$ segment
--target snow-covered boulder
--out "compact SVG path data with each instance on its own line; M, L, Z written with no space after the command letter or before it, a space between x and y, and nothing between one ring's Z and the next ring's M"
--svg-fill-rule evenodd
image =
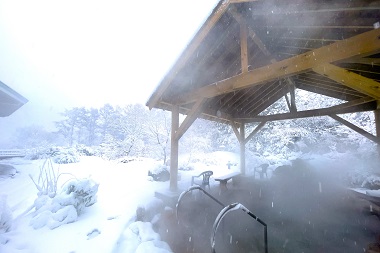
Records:
M170 178L170 173L167 165L157 164L154 168L148 171L148 176L152 177L154 181L168 181Z
M138 206L137 210L136 211L136 220L139 221L151 222L155 215L159 213L163 210L164 206L164 205L163 201L157 198L153 198L152 200L147 203L143 205Z

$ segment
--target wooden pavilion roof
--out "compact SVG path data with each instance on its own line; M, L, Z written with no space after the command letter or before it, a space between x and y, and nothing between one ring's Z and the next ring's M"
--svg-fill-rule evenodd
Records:
M148 100L147 106L171 111L174 106L178 106L180 113L227 123L243 123L307 117L321 115L334 115L342 113L375 110L380 106L380 1L313 0L221 0L195 36ZM344 100L343 104L329 108L317 109L306 111L297 111L294 93L296 88ZM277 115L263 116L259 114L279 99L285 96L290 112Z

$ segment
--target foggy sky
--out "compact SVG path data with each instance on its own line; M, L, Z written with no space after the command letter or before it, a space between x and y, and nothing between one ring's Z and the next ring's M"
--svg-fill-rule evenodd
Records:
M27 1L0 0L0 80L30 101L8 118L0 118L0 142L16 128L32 124L52 126L51 120L57 120L57 113L73 106L100 107L106 103L117 105L124 105L136 103L144 104L193 36L217 4L218 0L211 0L117 1L67 1L47 0Z

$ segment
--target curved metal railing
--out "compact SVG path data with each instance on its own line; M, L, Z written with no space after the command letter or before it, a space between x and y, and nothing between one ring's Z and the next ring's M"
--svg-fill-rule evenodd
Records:
M176 206L176 214L177 220L179 216L178 214L180 203L184 196L194 190L200 190L217 203L221 206L223 207L223 208L218 215L213 225L213 231L210 238L211 242L212 252L215 253L215 236L218 228L221 221L229 212L237 210L241 210L257 221L264 226L264 235L265 253L268 253L268 245L267 228L267 224L262 220L255 215L248 209L243 205L239 203L234 203L227 206L225 205L206 191L201 187L199 186L191 186L185 191L181 193L178 199Z

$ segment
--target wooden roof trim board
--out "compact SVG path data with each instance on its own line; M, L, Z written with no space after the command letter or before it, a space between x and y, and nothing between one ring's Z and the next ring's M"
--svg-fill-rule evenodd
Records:
M202 96L209 98L265 82L279 78L287 77L296 74L307 71L322 64L343 60L358 55L365 56L380 52L380 29L375 29L341 41L336 42L320 48L274 63L270 65L253 70L206 86L198 89L192 92L181 95L176 103L185 104L193 101Z
M204 24L202 26L188 46L187 46L185 50L178 59L174 66L165 77L163 81L162 81L160 85L148 100L147 105L149 108L153 108L157 103L160 99L163 94L173 80L175 76L185 65L190 57L195 51L210 31L226 11L229 5L229 0L220 1Z
M16 111L26 103L28 102L28 99L27 99L0 81L0 117L6 117L10 115Z

